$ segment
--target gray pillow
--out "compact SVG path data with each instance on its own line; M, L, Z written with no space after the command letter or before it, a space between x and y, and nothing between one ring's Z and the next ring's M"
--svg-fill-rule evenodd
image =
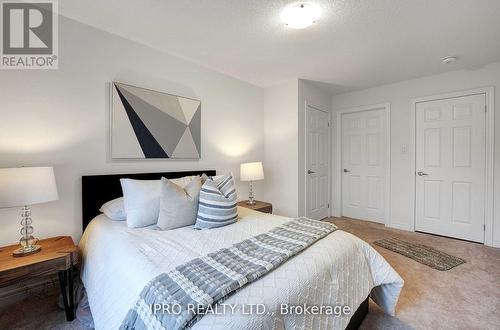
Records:
M161 230L168 230L195 224L197 215L200 190L202 185L200 177L196 177L184 187L182 187L165 178L161 178L160 197L160 210L157 225Z

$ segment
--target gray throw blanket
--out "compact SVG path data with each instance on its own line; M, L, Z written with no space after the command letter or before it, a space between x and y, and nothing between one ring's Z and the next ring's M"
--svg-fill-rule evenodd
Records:
M187 262L166 273L162 273L149 282L142 291L136 304L128 313L120 329L180 329L191 326L204 315L202 311L213 306L247 284L252 282L276 268L289 259L314 243L337 229L333 224L304 218L300 218L286 223L267 232L242 241L228 248L224 248ZM155 306L163 306L161 310L155 311Z

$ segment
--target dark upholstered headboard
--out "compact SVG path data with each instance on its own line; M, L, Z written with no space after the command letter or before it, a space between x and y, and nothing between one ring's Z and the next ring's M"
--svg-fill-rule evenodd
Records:
M82 233L91 220L100 213L99 208L106 202L122 196L122 190L120 182L120 178L127 178L141 180L154 180L161 179L163 177L171 179L194 175L200 175L204 173L209 176L217 175L215 170L203 170L201 171L190 171L174 172L152 173L122 174L101 175L83 176L82 181Z

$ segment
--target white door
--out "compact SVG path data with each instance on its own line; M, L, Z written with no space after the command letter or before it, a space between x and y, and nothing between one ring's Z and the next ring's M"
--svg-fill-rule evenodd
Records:
M484 242L485 192L485 121L486 117L485 110L486 99L485 94L474 95L417 103L416 108L416 203L415 230L480 242Z
M386 173L386 111L382 109L342 114L341 118L342 170L342 215L347 217L384 223L385 219L385 195Z
M329 166L330 160L329 117L328 113L308 106L306 114L306 209L306 216L310 218L319 220L329 216Z

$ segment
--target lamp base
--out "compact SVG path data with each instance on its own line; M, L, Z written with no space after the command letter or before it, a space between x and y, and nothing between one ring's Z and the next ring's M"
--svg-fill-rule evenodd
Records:
M256 204L255 200L247 200L246 203L248 205L255 205Z
M21 257L37 253L41 251L41 246L37 245L33 245L29 247L22 247L13 251L12 255L15 257Z

